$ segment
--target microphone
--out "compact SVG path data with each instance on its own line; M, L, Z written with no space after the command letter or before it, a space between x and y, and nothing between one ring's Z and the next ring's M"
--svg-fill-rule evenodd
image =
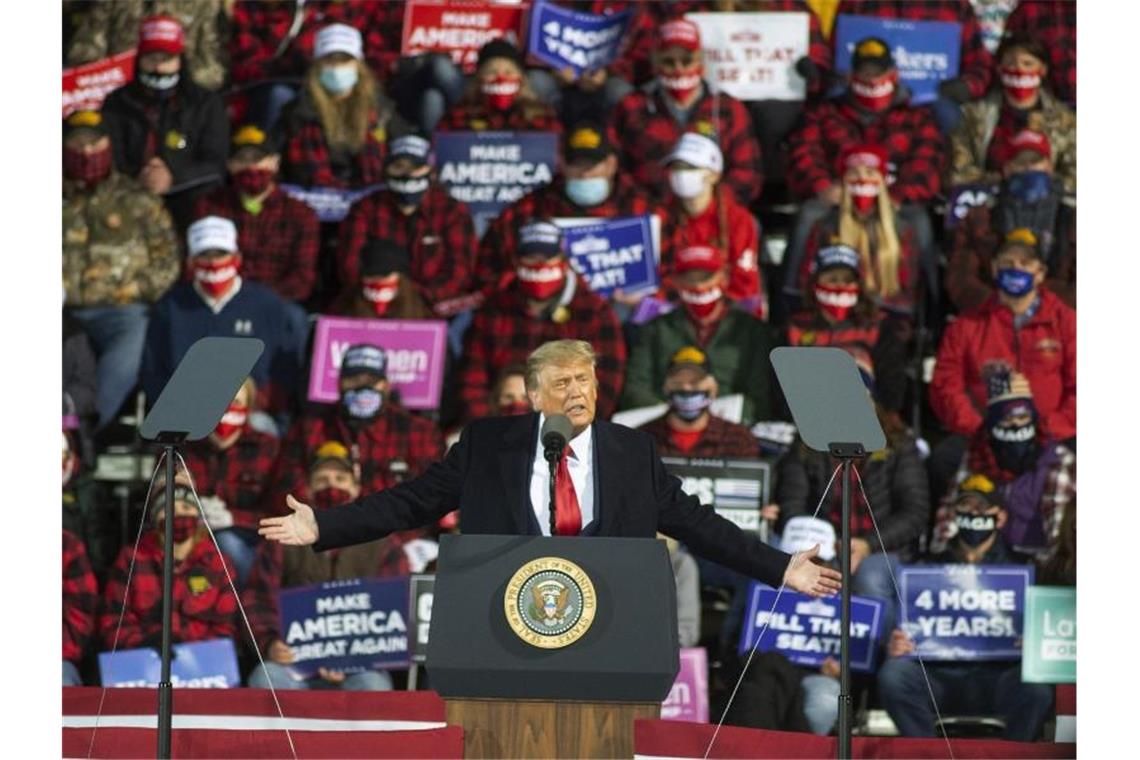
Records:
M541 432L540 437L544 450L544 458L549 462L554 462L560 457L573 431L572 424L566 415L557 414L546 417Z

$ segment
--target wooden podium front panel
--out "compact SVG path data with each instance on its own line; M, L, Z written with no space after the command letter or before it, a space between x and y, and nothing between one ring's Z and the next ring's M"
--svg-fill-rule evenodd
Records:
M641 718L656 719L660 714L660 705L652 703L598 703L473 699L446 699L447 723L464 728L464 757L470 758L632 758L634 750L633 737L633 721Z

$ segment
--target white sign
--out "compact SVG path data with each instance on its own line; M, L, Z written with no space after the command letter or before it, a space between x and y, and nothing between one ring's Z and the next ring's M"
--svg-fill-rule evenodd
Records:
M717 91L723 91L740 100L805 100L806 82L795 70L795 62L809 52L809 15L803 12L773 12L769 13L690 13L685 16L700 27L706 81Z

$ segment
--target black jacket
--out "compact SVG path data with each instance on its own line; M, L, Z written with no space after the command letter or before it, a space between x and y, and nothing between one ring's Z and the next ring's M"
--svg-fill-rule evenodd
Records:
M539 414L477 420L469 425L443 461L432 465L422 476L338 508L315 511L320 535L314 549L319 551L377 539L392 533L431 524L459 505L461 531L465 534L538 535L538 527L529 496L531 469L537 447ZM766 545L681 490L679 479L667 473L649 434L604 421L593 422L597 496L594 503L597 536L653 538L659 531L680 540L696 553L778 588L790 556Z

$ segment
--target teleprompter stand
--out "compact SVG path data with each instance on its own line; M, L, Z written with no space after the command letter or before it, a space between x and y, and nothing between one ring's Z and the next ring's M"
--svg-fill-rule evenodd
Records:
M165 760L171 757L172 695L171 671L172 643L171 639L173 586L173 503L176 451L179 445L204 438L215 428L264 349L264 344L260 339L207 337L192 344L140 427L140 438L162 445L165 452L165 505L163 567L163 621L161 645L161 674L158 686L158 745L156 757Z
M852 716L850 686L850 510L851 506L850 477L855 461L868 453L886 447L886 440L869 395L852 356L840 348L794 348L782 347L772 350L770 357L801 438L808 447L816 451L827 452L841 463L841 522L840 561L842 578L841 605L840 689L838 719L838 757L843 760L851 757Z

